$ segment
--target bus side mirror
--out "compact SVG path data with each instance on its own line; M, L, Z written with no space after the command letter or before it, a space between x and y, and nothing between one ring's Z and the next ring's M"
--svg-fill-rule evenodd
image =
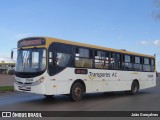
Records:
M13 57L14 51L11 51L11 59L13 59Z

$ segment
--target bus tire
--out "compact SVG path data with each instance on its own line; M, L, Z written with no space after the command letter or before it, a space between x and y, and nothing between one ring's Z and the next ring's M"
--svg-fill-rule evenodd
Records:
M137 81L133 81L131 86L131 90L130 91L131 95L134 95L138 93L139 87L139 83Z
M71 100L75 101L75 102L79 101L83 98L83 94L84 90L82 84L78 82L77 82L73 84L71 88L70 95Z

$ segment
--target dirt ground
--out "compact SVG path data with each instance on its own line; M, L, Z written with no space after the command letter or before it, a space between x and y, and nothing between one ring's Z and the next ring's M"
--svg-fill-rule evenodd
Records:
M0 86L13 86L14 76L13 75L1 74L0 75Z

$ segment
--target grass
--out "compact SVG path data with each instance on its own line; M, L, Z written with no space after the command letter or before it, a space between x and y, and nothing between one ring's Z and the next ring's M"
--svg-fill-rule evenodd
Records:
M1 86L0 88L0 92L10 92L14 91L14 87L12 86Z

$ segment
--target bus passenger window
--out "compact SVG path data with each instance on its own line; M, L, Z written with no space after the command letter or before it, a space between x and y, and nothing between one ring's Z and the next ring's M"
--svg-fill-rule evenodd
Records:
M65 53L57 53L57 65L60 67L64 67L69 63L71 56L71 54Z
M125 55L124 58L125 63L124 64L125 70L132 70L132 63L131 56L129 55Z
M106 68L107 69L108 68L108 64L107 59L106 52L100 51L95 51L95 68Z
M143 67L143 71L151 71L151 68L149 64L149 58L145 58L142 60L144 60L143 64L144 63Z
M76 49L75 60L75 66L78 67L92 68L92 59L90 59L91 53L92 52L88 49L84 48L78 48Z
M49 52L49 64L53 67L57 67L55 66L60 67L67 67L65 66L69 63L71 56L71 54L65 53L60 53L58 52L53 54L52 52Z
M134 61L133 68L135 71L142 71L142 70L141 57L134 57Z
M121 54L117 53L111 53L110 64L110 68L113 69L117 70L120 69L121 65Z
M72 58L72 47L73 46L59 43L54 43L52 44L51 44L48 50L49 51L48 56L48 63L49 75L54 75L60 72L66 68L67 67L71 65L70 62L71 64Z

